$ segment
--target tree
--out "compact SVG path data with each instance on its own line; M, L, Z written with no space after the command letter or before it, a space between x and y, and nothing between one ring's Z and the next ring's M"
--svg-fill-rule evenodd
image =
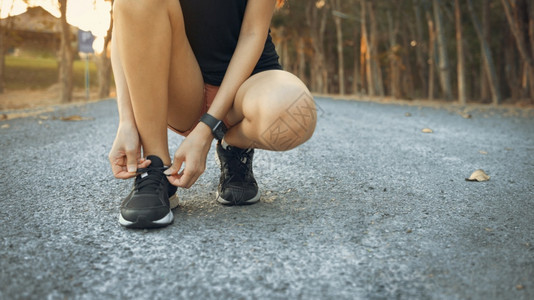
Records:
M426 17L428 26L429 38L428 64L429 66L428 77L429 75L428 83L429 81L428 88L428 99L433 101L435 92L434 93L435 73L435 67L436 57L435 53L436 45L436 33L435 29L434 22L429 12L427 10Z
M534 99L534 49L529 54L527 42L528 43L526 38L527 34L521 30L521 26L520 21L518 16L512 14L512 8L510 4L509 0L501 0L505 13L508 22L511 30L516 42L517 47L524 65L525 69L525 74L528 79L530 83L530 96L533 101ZM534 48L534 37L531 35L534 34L534 25L530 24L529 27L531 31L530 39L533 43L529 46ZM530 12L534 11L533 5L534 4L530 3ZM533 21L534 23L534 16L530 16Z
M342 19L338 12L342 12L341 1L339 0L332 0L332 5L333 17L336 29L337 44L338 66L339 89L339 93L344 96L345 92L345 80L344 69L345 67L343 49L343 40Z
M111 19L110 25L108 29L107 34L104 40L104 45L102 54L97 55L98 74L98 91L98 97L101 99L109 97L110 91L111 62L108 53L108 47L111 41L113 24L113 19Z
M361 74L362 82L364 77L367 79L367 93L371 96L376 96L374 95L383 96L384 94L384 90L382 78L382 74L378 58L378 30L374 7L372 1L362 0L360 1L361 7L361 30L362 34L361 43L361 60L362 76ZM369 19L370 31L368 31L368 21Z
M7 42L7 29L3 21L0 24L0 94L4 93L5 73L5 57L8 43Z
M488 75L489 86L492 93L492 103L497 106L501 101L501 95L494 64L493 59L492 51L487 42L484 38L481 25L476 15L473 7L472 0L467 0L469 10L474 27L482 48L485 68Z
M491 0L482 1L482 35L484 40L489 41L490 37L489 38L490 30L490 4ZM480 97L482 100L486 100L490 98L490 94L488 80L489 77L486 71L485 65L483 59L482 59L480 63ZM484 51L481 43L480 52L481 53L485 52Z
M62 103L70 102L72 100L73 86L73 64L74 54L72 48L71 38L72 40L70 26L67 22L66 18L67 4L67 0L59 0L61 16L61 31L60 56L59 81L61 89L60 99Z
M438 72L440 81L440 85L442 89L444 97L448 100L452 99L452 88L450 78L450 67L448 55L447 50L447 41L445 33L445 29L443 19L443 17L440 6L440 0L433 0L433 9L435 21L436 34L438 50L439 58L439 63L438 61L439 68Z
M13 10L13 6L14 2L12 2L11 6L8 12L8 18L4 19L5 20L0 20L0 94L4 93L5 85L5 56L9 46L10 46L10 38L9 34L12 26L12 18L9 17ZM0 4L2 3L0 0Z
M391 95L395 98L402 98L401 91L401 64L400 51L401 47L398 43L397 38L400 28L400 6L401 2L397 0L396 3L396 7L394 7L395 12L395 18L394 20L390 8L387 12L388 27L389 45L388 58L390 66L389 67L390 91Z
M420 88L423 92L422 94L427 93L428 89L428 61L429 60L425 59L424 50L425 40L423 36L423 31L424 27L421 14L421 6L418 0L412 0L412 8L414 13L415 21L415 32L412 47L415 47L416 55L416 64L419 80L421 84Z
M325 0L319 0L317 1L311 1L306 4L306 19L310 34L311 42L313 50L313 61L311 75L311 85L313 90L323 93L328 93L328 75L325 56L324 39L327 22L327 7L326 9L327 1Z
M457 55L458 56L457 63L457 69L458 77L457 75L458 85L458 99L461 105L465 105L467 100L466 91L465 66L465 58L463 44L463 37L462 28L461 13L460 4L459 0L455 0L455 13L456 33Z

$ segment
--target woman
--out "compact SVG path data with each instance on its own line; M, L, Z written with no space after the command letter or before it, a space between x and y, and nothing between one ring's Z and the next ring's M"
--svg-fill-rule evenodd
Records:
M240 205L256 203L260 195L252 170L253 148L282 151L296 147L310 138L315 128L316 114L313 99L305 85L295 76L281 69L269 32L269 27L274 10L284 0L135 0L115 0L114 5L114 28L112 42L112 62L117 90L117 98L120 120L116 137L109 155L110 164L115 177L123 179L135 177L134 188L122 201L119 221L124 227L137 228L163 227L173 222L172 209L177 187L190 188L205 170L206 157L214 137L218 140L217 153L221 162L221 176L216 200L227 205ZM168 148L167 128L186 136L171 160Z

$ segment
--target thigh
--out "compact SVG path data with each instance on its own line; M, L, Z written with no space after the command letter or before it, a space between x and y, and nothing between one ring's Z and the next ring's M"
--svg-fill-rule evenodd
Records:
M204 84L200 68L186 36L182 12L179 1L171 1L170 14L171 24L173 31L171 50L171 58L169 68L168 97L168 123L172 128L182 132L190 129L198 119L204 104Z

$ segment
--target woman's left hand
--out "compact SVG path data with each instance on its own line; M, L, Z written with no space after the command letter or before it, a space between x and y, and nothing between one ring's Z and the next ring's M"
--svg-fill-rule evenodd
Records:
M209 127L202 123L199 123L191 133L186 138L181 144L175 153L171 167L164 172L168 177L169 182L177 187L190 188L205 170L206 166L206 158L213 140L213 136ZM183 165L185 165L184 169L178 174Z

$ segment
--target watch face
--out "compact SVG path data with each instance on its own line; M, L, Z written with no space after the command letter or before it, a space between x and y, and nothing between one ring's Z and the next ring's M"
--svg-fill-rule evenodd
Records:
M216 139L221 140L222 140L227 130L226 126L225 125L222 121L219 121L212 131Z

